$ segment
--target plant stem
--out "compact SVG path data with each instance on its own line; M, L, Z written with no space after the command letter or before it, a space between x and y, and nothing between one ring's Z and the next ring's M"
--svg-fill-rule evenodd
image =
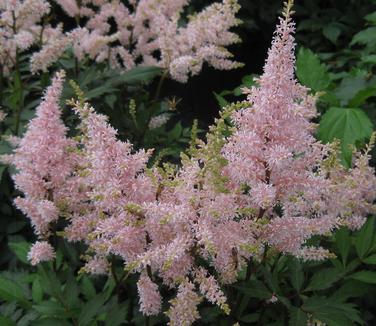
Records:
M166 79L168 75L168 71L166 71L168 70L164 71L160 78L158 83L156 92L154 98L153 102L154 101L155 103L158 99L160 95L163 84Z
M3 67L4 66L0 65L0 107L2 107L3 101L4 82L4 76Z
M15 92L18 96L18 100L16 105L15 114L15 135L17 136L19 132L20 124L20 119L22 111L23 105L23 88L21 75L20 71L19 60L19 52L17 47L16 52L15 72L14 85L14 90ZM12 24L13 34L17 34L16 16L14 11L12 11L13 25Z

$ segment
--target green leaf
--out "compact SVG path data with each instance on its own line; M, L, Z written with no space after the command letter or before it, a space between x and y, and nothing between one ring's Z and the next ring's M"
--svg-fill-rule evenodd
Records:
M56 318L42 318L44 319L40 319L33 321L31 325L34 326L72 326L72 323Z
M84 305L79 315L79 325L82 326L88 325L92 322L94 321L96 315L97 315L101 312L101 308L102 308L106 300L106 293L102 293L97 295L92 299Z
M174 128L169 132L168 136L168 140L171 141L179 139L182 133L183 129L183 128L180 121L179 122L175 124Z
M341 148L343 161L348 168L351 164L352 151L349 145L354 145L359 142L363 142L371 136L373 130L373 126L367 115L362 110L355 108L342 108L332 107L324 114L320 122L318 133L318 138L326 143L337 139L341 141Z
M66 315L66 311L63 306L59 302L53 301L45 301L33 306L33 309L40 313L42 316L49 317L53 317L63 319L67 317Z
M129 306L129 302L127 299L127 301L120 304L116 304L111 308L107 314L105 321L105 325L117 326L123 324L127 317Z
M0 316L0 325L5 326L15 326L17 325L14 321L9 318L4 316Z
M93 298L96 294L96 291L94 286L90 278L84 274L83 273L81 280L81 291L87 300L89 300Z
M91 89L87 92L85 92L85 95L86 99L90 100L91 99L96 98L103 95L104 94L112 93L117 89L110 87L106 84L92 89Z
M376 64L376 54L371 54L369 55L365 55L361 57L361 61L368 64Z
M307 324L308 318L306 313L299 308L295 307L292 307L289 311L289 326L306 326Z
M240 321L247 323L254 323L258 322L260 315L259 313L253 313L245 315L240 318Z
M27 253L28 253L30 248L30 244L26 242L12 242L7 245L10 247L10 248L15 254L19 260L26 264L29 264L27 257Z
M371 248L373 241L373 236L375 231L374 222L375 221L374 217L370 217L367 221L358 232L355 239L355 243L356 251L359 257L362 258L366 257L367 254Z
M214 95L217 101L221 108L225 107L229 105L229 102L221 95L215 92L213 92Z
M12 222L7 225L7 230L5 231L9 234L12 234L20 232L26 225L28 225L27 221L23 220L17 220ZM1 172L1 168L0 166L0 170Z
M341 287L332 294L330 298L334 301L339 301L343 302L349 299L350 298L362 297L366 293L369 291L369 285L363 283L359 281L349 279Z
M328 87L330 83L330 78L326 66L320 63L318 56L308 49L300 48L297 58L297 64L296 62L297 69L296 73L299 80L302 84L310 88L314 91L323 91Z
M373 87L368 87L357 92L355 96L349 101L349 106L352 107L358 107L365 103L365 102L367 99L376 95L376 86L371 86Z
M323 28L323 32L324 36L334 44L336 44L339 36L340 36L341 32L341 28L335 23L330 23L332 24L325 25Z
M365 77L363 76L354 76L350 75L343 78L338 86L335 90L335 94L338 99L340 99L341 106L345 106L350 107L349 103L352 99L356 97L357 94L368 87L367 81Z
M0 299L4 300L9 302L16 301L23 307L26 308L30 308L31 305L30 305L22 287L14 281L10 279L8 279L2 276L0 276Z
M79 297L79 291L77 283L73 273L75 272L71 271L70 271L68 275L67 284L66 282L65 287L63 292L63 296L65 299L66 305L72 309L76 307L80 301L78 295Z
M327 269L322 269L315 273L311 279L309 284L305 290L306 291L313 291L326 289L328 288L341 278L342 274L335 268L325 268Z
M253 280L246 283L245 284L244 282L242 286L233 286L236 288L242 293L249 296L249 297L253 297L263 299L269 299L273 296L272 295L271 291L261 282L259 281Z
M335 243L335 244L341 256L343 265L346 265L347 261L347 259L350 249L351 245L351 241L349 233L349 230L345 228L341 228L341 229L335 232L335 237L334 235Z
M42 287L44 292L54 297L59 299L59 301L63 301L62 293L61 288L61 283L54 272L50 270L48 271L47 272L43 266L38 266L38 273L40 277Z
M376 43L376 26L375 26L364 29L356 34L355 34L350 44L351 45L357 44L364 45L369 45L371 46Z
M162 73L163 69L158 67L150 66L138 66L124 73L119 79L121 81L125 83L132 84L143 83L147 83L149 82Z
M293 258L292 259L289 263L289 269L290 273L289 275L291 282L292 285L297 292L300 292L304 280L304 276L301 263L299 259Z
M376 24L376 11L374 12L369 14L364 17L365 20L371 23Z
M368 271L361 271L356 273L355 273L350 276L351 278L365 283L372 284L376 284L376 272Z
M311 297L304 302L302 309L312 314L314 318L334 326L353 325L352 321L354 321L362 324L362 321L359 316L359 312L354 308L354 305L346 303L338 302L334 301L330 298L320 297Z
M365 264L376 265L376 254L372 255L362 260Z
M41 286L39 277L36 277L33 282L32 285L32 297L34 302L39 303L43 300L43 291L42 286Z

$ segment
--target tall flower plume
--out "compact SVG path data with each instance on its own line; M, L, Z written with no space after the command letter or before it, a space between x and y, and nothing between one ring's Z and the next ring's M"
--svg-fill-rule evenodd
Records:
M43 236L48 234L50 223L57 220L58 216L58 211L56 204L64 194L66 180L70 175L73 163L70 159L69 148L74 146L74 142L66 137L66 128L61 119L61 112L59 106L59 102L64 80L65 72L58 72L54 78L51 85L47 90L41 103L36 110L36 117L31 120L24 135L14 153L10 158L11 162L14 164L18 171L14 176L16 187L24 193L24 197L20 197L16 199L16 204L30 219L38 235Z

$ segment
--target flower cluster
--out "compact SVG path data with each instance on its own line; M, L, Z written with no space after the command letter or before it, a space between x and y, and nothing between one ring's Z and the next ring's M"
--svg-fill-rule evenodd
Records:
M315 107L316 98L294 78L294 27L288 4L276 31L262 75L257 81L257 86L244 90L248 100L228 107L208 133L206 142L195 140L192 144L188 155L182 155L181 168L171 166L146 168L151 152L134 151L131 144L117 139L116 131L109 124L105 116L99 114L81 99L71 102L81 121L79 141L74 142L66 138L57 108L58 95L61 88L61 74L56 77L12 160L20 171L15 180L17 187L26 194L15 202L31 219L40 238L49 232L51 223L62 215L68 224L63 232L68 241L83 241L89 249L84 270L93 274L108 273L110 257L121 257L127 272L141 275L137 284L140 300L140 309L147 316L159 314L163 299L159 291L159 281L176 294L167 313L171 325L189 325L199 318L198 306L204 298L229 314L230 308L221 286L235 282L239 271L253 259L261 262L269 248L304 259L325 259L331 255L325 248L305 246L306 241L314 235L327 235L343 225L355 230L363 224L367 214L376 210L372 203L376 197L376 178L369 164L369 147L364 153L356 153L353 166L348 170L340 165L336 143L325 145L316 141L313 135L316 126L311 121L317 114ZM40 249L36 244L29 256L34 263L53 258L53 251L44 246ZM163 2L165 12L176 12L186 1L175 1L173 9ZM76 8L71 1L64 1L66 11ZM146 1L140 1L138 6L147 12ZM48 251L45 258L39 256Z
M184 14L185 7L190 4L190 0L142 0L138 2L131 2L127 5L117 0L104 1L92 0L77 1L73 0L56 0L68 16L76 18L77 27L66 31L61 23L54 27L44 23L41 19L51 11L48 0L14 0L0 2L0 62L8 70L17 64L18 52L29 49L33 45L39 46L40 50L33 53L31 60L31 72L44 71L61 56L68 47L72 47L75 56L80 62L88 57L98 62L108 61L112 68L128 70L138 65L157 66L169 72L171 78L181 82L186 82L189 76L199 74L205 61L216 69L232 69L241 65L231 59L232 55L226 47L239 41L238 36L228 30L240 23L235 16L240 8L236 0L224 0L206 7L202 11L187 18Z

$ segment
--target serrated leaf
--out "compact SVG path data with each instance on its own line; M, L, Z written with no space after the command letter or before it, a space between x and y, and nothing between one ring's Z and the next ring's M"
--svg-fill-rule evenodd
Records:
M351 76L345 76L341 81L337 88L336 88L334 94L335 92L336 97L340 99L341 106L345 106L350 107L349 102L351 100L355 97L357 93L368 87L366 78L363 76L353 76L349 75Z
M43 300L43 291L42 286L41 286L39 277L36 277L33 282L32 285L32 297L34 302L39 303Z
M267 299L271 298L272 294L270 290L262 283L262 282L253 280L246 283L245 284L244 282L242 286L233 286L236 288L242 293L250 297L253 297L263 299Z
M72 326L72 323L56 318L42 318L44 319L40 319L33 321L31 325L34 326Z
M371 135L373 130L373 126L367 115L361 110L357 108L342 108L332 107L324 114L320 122L318 133L318 138L326 143L338 138L341 142L342 157L344 164L348 167L350 167L351 163L352 152L349 145L354 145L358 142L365 142Z
M8 302L17 301L22 307L26 308L30 308L30 305L22 287L14 281L10 279L8 279L2 276L0 276L0 299L1 299Z
M95 88L90 89L89 91L85 92L85 98L89 100L95 98L96 98L105 94L112 93L117 89L110 87L106 84Z
M308 318L306 313L299 308L295 307L292 307L289 311L289 326L306 326L307 324Z
M350 276L351 278L365 283L372 284L376 284L376 272L368 271L361 271L356 273L355 273Z
M108 312L106 317L105 322L106 325L117 326L123 324L127 317L129 306L129 301L127 300L128 301L119 304L115 304Z
M320 270L314 274L309 283L309 284L305 290L306 291L313 291L326 289L333 285L334 283L340 279L342 275L341 274L336 268L328 268Z
M83 326L88 325L94 320L96 315L98 315L106 300L106 294L104 293L100 293L102 294L97 295L83 306L78 318L79 324Z
M352 321L363 323L359 316L359 312L355 309L353 304L344 303L335 301L330 298L320 297L313 297L306 300L303 305L302 309L312 314L316 318L321 321L335 326L352 325Z
M372 23L376 24L376 11L374 12L373 12L365 16L364 19L369 22Z
M229 103L222 95L218 94L215 92L213 92L214 95L217 101L221 108L226 107Z
M355 243L356 251L357 253L360 258L364 258L367 254L371 248L373 242L373 238L375 230L374 221L374 217L370 217L367 221L358 232L355 239Z
M7 245L10 247L10 248L15 254L19 260L26 264L29 264L27 257L27 253L28 253L30 248L30 244L26 242L12 242Z
M349 230L345 228L342 228L335 232L335 237L334 235L335 240L335 244L341 256L342 262L345 266L347 262L347 258L350 250L351 245L351 241L349 233Z
M65 287L63 292L63 296L65 299L66 305L72 309L76 307L80 300L79 299L79 293L78 286L76 280L73 275L73 271L69 271L71 272L68 275L67 284L66 282Z
M47 317L51 317L63 319L66 318L66 311L62 305L58 302L54 301L45 301L33 306L33 309L40 313L43 316Z
M364 29L356 34L355 34L350 44L351 45L357 44L364 45L369 45L371 46L376 43L376 26L375 26Z
M347 280L341 287L332 294L330 298L334 301L337 301L344 302L350 298L362 297L363 295L369 291L369 286L359 281L353 280Z
M301 263L298 259L294 258L289 262L289 271L290 271L289 275L291 282L292 285L297 292L300 292L304 279L304 276Z
M162 74L163 69L158 67L152 66L138 66L124 73L122 76L118 77L118 80L128 84L147 83L149 82L156 77Z
M179 139L182 133L183 129L181 122L177 122L179 123L176 123L173 129L169 132L168 137L169 141L171 141Z
M341 28L336 24L334 23L330 23L332 24L325 25L323 28L323 32L324 36L334 44L336 44L339 36L340 36L341 32Z
M364 104L367 99L376 95L376 86L371 86L373 87L368 87L357 92L355 96L349 101L349 106L352 107L358 107Z
M326 66L320 63L318 56L308 49L300 48L298 53L296 65L297 69L296 73L299 80L302 84L310 88L315 91L323 91L328 87L330 83L330 78Z
M376 265L376 254L372 255L362 260L365 264Z
M81 281L81 291L84 295L87 300L89 300L93 298L96 294L96 291L94 286L92 282L89 277L84 274L83 275Z

